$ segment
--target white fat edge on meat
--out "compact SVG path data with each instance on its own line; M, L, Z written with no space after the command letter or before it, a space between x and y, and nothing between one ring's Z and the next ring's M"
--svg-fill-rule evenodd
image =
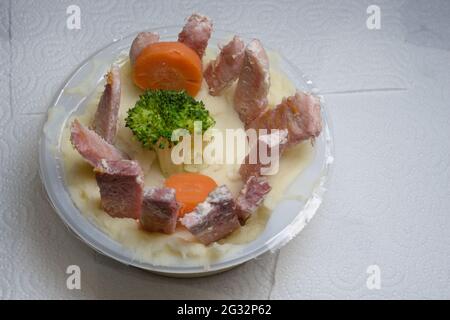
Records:
M223 200L231 200L229 199L233 196L230 193L230 191L226 185L221 185L219 186L209 194L206 200L208 202L215 203L219 202Z
M110 77L112 89L113 94L117 93L116 92L121 90L120 73L120 65L117 63L113 63L111 66L110 72L109 70L107 76L108 77ZM118 81L115 78L116 74L115 74L117 71ZM109 79L106 79L107 83Z
M210 193L205 201L197 205L193 212L187 214L181 219L186 226L189 227L202 222L206 217L213 209L215 204L220 202L224 200L227 201L233 200L229 190L225 185L221 185L215 189Z
M204 202L197 205L197 207L192 212L185 214L185 216L184 217L180 219L184 225L188 228L190 228L194 226L203 222L204 220L213 209L214 208L212 204L208 202Z
M153 196L153 195L156 191L156 187L146 187L144 190L144 197L149 197Z
M109 168L109 167L108 163L106 159L102 159L100 160L101 170L104 172L108 170Z
M166 190L167 191L163 193L162 199L165 201L170 201L175 200L176 194L176 193L175 189L171 188L165 188Z
M139 184L143 184L144 182L144 180L141 175L138 175L135 180L136 180L136 183Z
M176 192L175 189L171 188L163 188L165 189L164 192L161 193L161 200L169 202L175 200L175 196ZM153 186L151 187L146 187L144 191L144 197L151 197L157 192L160 187Z
M82 213L113 239L134 252L135 259L161 265L208 265L215 261L232 256L247 243L253 240L263 231L270 216L270 209L282 198L284 189L306 166L312 154L312 148L309 143L300 145L286 152L281 160L280 171L277 176L268 177L272 190L267 196L263 205L250 218L245 225L226 238L208 246L196 242L193 236L184 228L178 228L175 234L149 233L141 230L136 220L112 218L101 209L99 191L92 169L73 148L70 143L70 131L67 126L76 118L83 124L89 126L96 110L103 88L102 83L98 88L97 98L89 102L81 114L72 116L68 121L61 138L61 154L64 164L66 180L72 199ZM132 84L130 63L127 59L121 66L121 77L122 89L117 138L115 145L138 161L144 172L145 186L163 186L164 178L158 168L153 151L144 149L134 137L129 129L124 127L127 109L133 107L142 91ZM216 128L244 128L232 106L235 83L218 97L209 96L207 84L203 83L201 90L195 99L204 100L206 107L217 121ZM219 184L226 184L235 197L244 184L240 179L230 179L228 175L240 165L210 165L199 172L210 176ZM292 95L296 91L291 82L275 68L271 60L271 75L272 82L269 92L269 104L274 105L279 103L283 97ZM215 48L207 48L204 63L216 57Z

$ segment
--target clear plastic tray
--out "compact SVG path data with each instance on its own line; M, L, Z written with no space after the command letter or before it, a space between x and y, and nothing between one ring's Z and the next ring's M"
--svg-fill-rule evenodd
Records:
M235 256L212 263L207 269L203 265L195 266L162 266L133 260L133 252L110 238L80 212L73 202L65 184L63 166L60 157L60 138L66 121L72 114L81 112L96 91L111 64L123 53L128 51L135 34L117 40L92 56L80 66L64 85L55 101L50 107L47 121L44 126L39 148L40 176L51 204L67 226L86 243L99 252L123 263L154 272L172 276L185 277L201 276L226 270L252 259L268 251L279 249L299 233L315 214L322 201L325 190L325 185L333 159L332 135L323 97L321 99L323 122L323 132L315 141L313 158L310 164L295 180L287 190L287 194L300 195L294 199L285 199L278 204L272 213L263 232L253 241L249 243ZM283 48L273 48L280 56L279 66L295 85L298 89L315 93L320 96L319 92L297 67L283 57ZM151 30L159 33L162 40L174 40L182 26L170 26ZM215 46L224 39L228 39L235 33L226 31L215 30L209 46ZM271 50L264 38L260 40ZM246 40L252 37L240 34Z

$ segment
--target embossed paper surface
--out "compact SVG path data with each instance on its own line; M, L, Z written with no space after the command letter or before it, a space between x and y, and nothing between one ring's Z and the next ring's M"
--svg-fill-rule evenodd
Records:
M1 1L0 7L0 298L339 298L450 298L450 4L446 1L377 1L381 19L380 30L367 27L369 1L131 1ZM46 200L38 173L38 139L49 107L68 76L87 58L113 40L140 30L181 23L185 17L195 11L209 15L219 29L232 30L262 38L273 48L277 48L313 80L325 98L333 127L335 147L335 161L328 191L318 213L301 234L278 252L268 254L226 273L203 279L169 279L127 267L94 252L68 231ZM81 290L69 290L66 285L68 265L78 265L81 270ZM72 4L80 7L80 29L68 29L66 9ZM379 274L379 286L372 286L373 269Z

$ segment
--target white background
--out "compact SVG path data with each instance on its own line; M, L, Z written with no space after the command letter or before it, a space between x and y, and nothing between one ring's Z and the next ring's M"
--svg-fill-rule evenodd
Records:
M168 0L158 1L0 1L0 298L227 298L450 298L450 17L450 2L446 1L181 1ZM209 15L219 29L236 30L262 38L270 46L278 48L312 78L327 100L329 113L334 129L336 159L326 198L317 215L300 235L277 253L268 254L226 273L203 279L170 279L127 267L94 252L69 232L46 201L38 173L37 143L48 108L61 86L81 62L113 40L140 30L181 23L194 10ZM80 265L82 290L67 290L65 269L71 264ZM81 7L81 30L67 30L66 25L66 9L71 3ZM381 7L381 30L368 30L366 9L372 3ZM368 266L374 264L381 268L381 290L369 290L366 285Z

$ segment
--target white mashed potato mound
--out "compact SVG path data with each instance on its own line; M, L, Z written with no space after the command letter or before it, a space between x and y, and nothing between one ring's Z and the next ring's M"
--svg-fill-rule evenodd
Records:
M92 123L100 95L103 89L103 84L98 89L98 96L90 102L81 115L75 115L67 121L61 141L61 149L65 172L65 179L73 201L80 211L110 237L133 252L136 260L156 265L173 266L206 266L236 254L263 231L270 216L271 211L281 199L285 190L295 178L308 164L312 158L313 148L309 142L303 143L286 152L281 159L279 173L268 177L272 190L267 196L261 208L249 219L245 225L226 238L207 246L197 242L189 232L179 226L174 234L150 233L142 230L137 220L129 219L113 218L103 211L100 204L100 195L92 168L71 145L69 125L75 117L86 126ZM132 83L130 64L128 60L121 65L121 74L122 90L116 146L139 162L144 172L146 186L163 186L164 179L153 151L144 149L125 125L127 110L135 105L142 91ZM220 96L216 97L209 95L206 83L204 80L202 87L195 99L202 100L216 122L215 129L245 129L233 107L234 84ZM243 184L237 173L240 167L236 165L212 165L203 167L199 172L213 178L219 185L226 184L235 196ZM295 88L289 79L275 67L276 62L271 69L271 85L268 98L270 107L278 104L284 97L294 94ZM208 51L204 59L205 63L215 55L212 51ZM270 55L272 63L274 58Z

